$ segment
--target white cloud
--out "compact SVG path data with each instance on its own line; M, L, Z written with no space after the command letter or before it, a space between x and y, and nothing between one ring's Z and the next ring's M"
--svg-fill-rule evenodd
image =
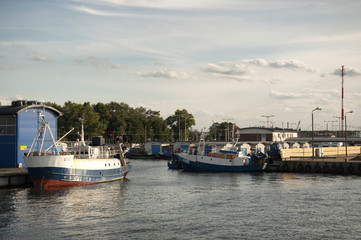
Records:
M108 59L94 56L89 56L89 57L82 59L72 59L74 60L76 64L83 66L87 66L99 69L103 69L107 70L111 69L115 70L124 68L122 65L113 63Z
M298 60L279 60L272 62L268 62L264 59L260 58L254 59L246 59L239 62L229 62L209 63L202 67L201 71L212 74L212 76L217 77L228 78L238 80L253 80L260 79L262 74L260 70L255 67L267 69L283 69L298 70L313 73L319 73L318 69L310 66L303 62ZM270 82L270 80L263 80L266 82Z
M17 100L22 100L24 99L23 96L19 95L14 95L16 96L0 96L0 100L1 106L11 105L11 102Z
M203 69L204 72L216 73L226 75L236 75L240 76L247 75L251 74L249 69L245 64L239 63L224 62L220 62L216 64L211 63L207 64Z
M303 70L314 73L318 73L320 71L316 68L312 67L301 61L297 60L289 59L291 60L279 60L274 62L270 62L268 65L269 67L276 68L282 68L294 70Z
M54 61L44 56L34 56L36 57L28 58L28 59L32 61L45 62L50 62Z
M281 92L273 90L271 90L270 93L269 93L271 97L279 99L289 99L298 98L302 97L302 95L298 93L290 92Z
M16 70L23 69L23 67L11 65L0 65L0 69L9 70Z
M86 13L92 15L100 16L105 17L115 17L134 18L150 18L154 19L163 18L165 17L152 13L145 14L131 13L127 13L121 12L114 10L111 11L107 10L108 11L100 10L96 10L96 9L83 6L71 6L70 9L84 13Z
M268 66L268 62L264 59L258 58L260 59L246 59L242 61L245 64L253 65L262 67L266 67Z
M150 72L143 73L141 72L136 72L136 75L144 77L160 78L171 79L189 79L190 77L190 75L188 73L184 72L176 71L172 69L163 69L161 70L157 70Z
M345 66L344 68L345 76L350 77L354 77L361 76L361 70L359 68L350 66ZM341 74L341 70L342 72L341 68L337 68L332 74L338 76L342 75Z

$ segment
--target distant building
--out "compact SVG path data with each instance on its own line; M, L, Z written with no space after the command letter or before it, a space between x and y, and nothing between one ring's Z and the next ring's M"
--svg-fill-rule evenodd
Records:
M243 142L282 142L291 137L296 137L298 136L297 131L293 129L271 128L254 127L250 127L248 128L242 128L237 130L236 133L238 137L238 141Z
M44 105L35 101L17 100L19 101L13 101L10 106L0 106L0 168L11 168L25 166L24 160L23 159L24 153L27 153L33 141L38 129L40 118L39 113L45 110L45 119L49 124L55 139L57 139L57 118L62 115L58 110L52 107ZM44 139L50 139L47 133ZM50 141L46 145L51 146Z

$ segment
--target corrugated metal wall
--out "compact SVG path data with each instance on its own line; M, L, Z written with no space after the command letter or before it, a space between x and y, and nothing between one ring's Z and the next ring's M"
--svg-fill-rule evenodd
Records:
M17 166L16 159L16 137L15 135L9 136L11 135L0 135L0 168L13 168Z
M44 109L40 107L33 107L35 108L30 108L22 111L18 114L17 123L17 164L21 164L24 168L25 164L23 159L24 153L27 153L30 148L39 127L39 122L41 120L38 113ZM57 139L57 117L54 112L48 109L45 109L46 114L45 115L45 119L49 124L55 140ZM52 145L51 141L47 141L44 145L46 148ZM52 139L47 131L45 138L47 140Z

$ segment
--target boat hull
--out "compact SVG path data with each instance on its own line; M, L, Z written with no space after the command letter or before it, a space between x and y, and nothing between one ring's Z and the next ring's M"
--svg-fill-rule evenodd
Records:
M265 170L265 164L259 164L255 165L251 164L243 164L243 160L249 160L248 158L230 159L212 158L205 156L188 155L184 154L185 155L178 155L181 162L182 167L185 171L206 172L260 172Z
M126 177L127 174L131 167L130 163L122 167L119 159L112 158L108 159L74 159L74 156L70 155L58 156L32 156L24 157L28 170L29 175L35 187L51 187L62 186L83 185L87 185L119 180Z

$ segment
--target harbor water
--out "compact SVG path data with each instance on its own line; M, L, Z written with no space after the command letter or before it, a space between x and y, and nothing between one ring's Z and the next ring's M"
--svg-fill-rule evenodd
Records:
M190 173L177 170L168 170L166 160L132 160L133 168L126 180L88 186L71 187L47 190L36 189L32 187L20 188L0 189L0 239L361 239L361 177L323 174L271 173Z

